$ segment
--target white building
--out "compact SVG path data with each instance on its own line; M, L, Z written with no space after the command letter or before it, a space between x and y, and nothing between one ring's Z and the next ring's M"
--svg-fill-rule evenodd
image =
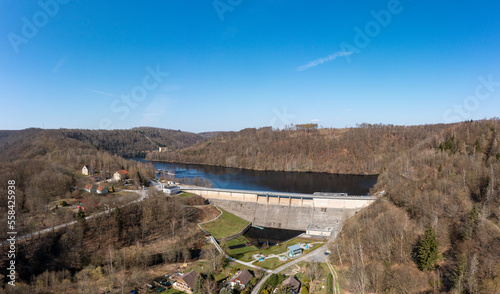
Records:
M121 170L116 172L113 174L113 180L118 181L124 180L128 174L129 173L125 170Z
M331 225L327 225L315 224L311 223L307 226L306 230L306 234L313 236L330 236L333 230L333 226Z
M178 186L166 186L162 185L162 190L165 194L169 195L173 195L179 193L180 191L180 187Z
M84 175L88 175L89 174L89 170L88 166L85 165L82 169L82 174Z

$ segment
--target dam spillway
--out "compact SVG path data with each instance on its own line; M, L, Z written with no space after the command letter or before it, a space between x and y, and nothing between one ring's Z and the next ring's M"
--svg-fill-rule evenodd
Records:
M375 201L377 197L363 196L330 196L309 194L254 191L205 188L191 187L182 187L182 191L194 193L204 197L217 206L257 226L295 230L305 230L309 224L329 224L340 227L344 222L358 211Z

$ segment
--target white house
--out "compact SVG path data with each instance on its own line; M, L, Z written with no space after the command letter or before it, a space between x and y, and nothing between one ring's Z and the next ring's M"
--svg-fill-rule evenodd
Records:
M89 169L87 165L86 165L84 166L83 166L82 170L82 174L84 175L88 175L89 173Z
M178 186L163 186L162 189L163 192L168 195L172 195L176 194L180 192L180 187Z
M113 180L117 181L121 181L121 180L125 179L128 173L126 170L122 170L115 172L113 175Z

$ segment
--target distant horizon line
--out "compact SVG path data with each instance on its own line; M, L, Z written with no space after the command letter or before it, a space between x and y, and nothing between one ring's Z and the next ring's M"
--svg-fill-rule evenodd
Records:
M293 124L280 128L274 128L271 126L253 127L249 127L237 130L232 130L202 131L198 132L181 130L182 129L175 129L162 127L146 126L142 126L127 128L108 129L78 128L71 128L63 127L55 128L33 127L29 127L17 129L0 129L0 131L20 131L33 129L46 130L81 130L104 131L118 131L138 129L145 128L149 128L166 130L177 131L188 133L201 134L205 133L226 132L239 132L243 130L250 129L257 129L272 128L272 130L286 130L298 126L305 125L311 123L305 123L303 124ZM407 125L401 124L370 123L365 122L361 123L357 123L356 126L335 127L331 127L318 125L316 129L340 129L359 128L363 126L363 125L372 126L378 125L382 126L405 127L419 126L432 125L450 125L468 122L480 121L495 120L495 121L499 119L498 117L494 117L473 120L475 119L452 122L443 123L445 122L432 123L412 124Z

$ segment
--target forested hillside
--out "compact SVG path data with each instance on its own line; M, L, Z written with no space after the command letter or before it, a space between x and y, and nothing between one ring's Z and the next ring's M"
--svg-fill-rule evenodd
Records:
M169 152L155 152L147 154L147 159L176 162L205 164L262 170L297 171L308 171L350 174L378 174L392 162L404 152L419 144L432 135L450 126L441 124L433 125L412 126L376 125L363 124L356 128L338 129L296 129L274 130L270 128L252 129L245 129L238 132L231 132L219 134L208 140L189 147Z
M0 288L0 292L15 293L99 293L104 289L113 289L114 293L123 293L125 287L129 288L142 286L152 276L144 271L154 265L188 261L192 255L199 254L203 236L196 225L206 217L213 218L219 212L211 207L199 207L205 200L196 196L187 199L165 198L165 194L149 188L147 199L139 203L133 203L102 217L86 220L70 207L55 209L54 204L61 204L60 199L81 201L85 207L85 213L91 214L97 210L105 208L100 204L97 208L96 199L108 204L108 208L116 208L125 202L129 203L138 198L135 193L123 194L113 193L103 196L81 191L84 184L92 181L80 173L84 164L104 177L109 177L117 170L124 169L128 171L127 189L134 189L146 180L155 176L153 165L122 158L107 151L98 149L90 143L67 137L61 130L26 129L18 131L0 131L0 195L7 195L9 181L15 180L15 226L18 236L63 223L78 220L78 224L49 233L17 241L16 260L16 287L6 286L9 246L1 246L0 265L4 270L0 272L0 278L4 283ZM3 240L7 240L7 196L0 203L0 235ZM120 140L123 132L114 141L126 145L127 139ZM112 182L116 186L122 183Z
M378 292L383 293L445 292L466 293L498 293L500 289L500 192L499 178L500 172L500 147L499 122L495 120L467 122L451 126L447 129L424 140L389 163L379 176L374 191L386 190L386 195L348 221L332 249L332 259L338 269L343 288L356 293Z
M9 180L14 180L16 184L16 198L17 224L20 233L27 232L24 230L34 230L38 228L38 224L29 222L35 216L50 215L47 206L53 200L72 196L71 187L81 185L78 175L84 165L88 165L92 171L101 171L109 176L117 170L124 169L130 172L131 178L148 178L153 176L154 169L151 165L125 159L117 155L113 155L106 151L98 150L90 144L66 137L58 130L27 129L19 131L0 131L0 195L7 195L7 184ZM7 212L7 201L1 201L0 206L0 216L4 217ZM0 228L4 233L7 222L0 222Z
M199 142L204 141L206 137L210 137L210 133L205 136L197 134L175 130L147 127L141 127L128 130L91 130L63 129L59 130L64 136L86 142L91 144L100 150L105 150L117 155L128 157L145 156L146 152L158 150L158 147L167 147L173 150L190 146Z

